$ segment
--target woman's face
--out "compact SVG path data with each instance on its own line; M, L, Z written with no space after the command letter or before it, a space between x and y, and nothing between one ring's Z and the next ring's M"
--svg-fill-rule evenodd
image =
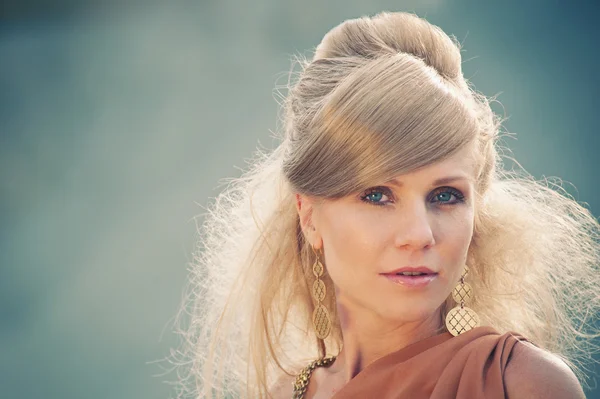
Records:
M354 310L373 312L382 318L405 322L418 321L432 316L454 288L462 272L473 233L474 213L474 188L472 159L467 148L448 159L407 174L397 176L394 181L376 185L364 192L354 194L338 200L325 201L313 207L311 217L315 230L310 239L315 248L323 248L326 268L335 285L338 304L349 317ZM438 274L427 284L419 287L410 287L397 283L394 277L386 274L406 266L411 267L425 266Z

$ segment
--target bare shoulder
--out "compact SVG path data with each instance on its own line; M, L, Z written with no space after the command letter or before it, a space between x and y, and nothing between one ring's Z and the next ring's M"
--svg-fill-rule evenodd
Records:
M274 384L269 391L270 398L275 399L290 399L293 395L293 383L295 380L295 376L291 376L284 374Z
M518 342L513 349L505 371L504 380L507 398L512 399L528 398L561 399L585 399L585 394L575 374L565 362L553 354L526 342Z

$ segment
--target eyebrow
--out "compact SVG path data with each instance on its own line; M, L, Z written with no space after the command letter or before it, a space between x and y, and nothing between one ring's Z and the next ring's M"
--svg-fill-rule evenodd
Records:
M470 178L466 176L461 175L459 176L451 176L440 178L434 181L432 185L441 185L446 184L460 180L465 180L470 181L471 179ZM397 179L393 179L389 181L390 184L394 184L400 187L404 184L403 183Z

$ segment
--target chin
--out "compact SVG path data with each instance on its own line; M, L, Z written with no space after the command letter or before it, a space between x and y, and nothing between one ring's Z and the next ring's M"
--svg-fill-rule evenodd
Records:
M390 307L389 304L385 307L383 312L380 312L384 318L401 322L416 322L428 319L434 316L439 307L428 306L423 303L420 305L412 305L409 303L404 304L398 304L398 306Z

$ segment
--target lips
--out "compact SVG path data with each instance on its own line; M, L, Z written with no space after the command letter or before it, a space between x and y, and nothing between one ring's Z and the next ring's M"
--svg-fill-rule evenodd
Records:
M438 273L425 266L407 266L401 268L395 269L385 273L380 274L388 280L398 285L413 289L428 287L438 277ZM408 275L402 274L400 273L406 272L411 273ZM414 273L420 273L418 274L412 274Z
M425 274L430 275L432 275L439 274L425 266L419 266L413 267L407 266L409 267L404 267L389 271L381 274L388 275L397 275L403 272L407 272L416 273L416 272Z
M414 275L410 276L399 274L383 274L383 277L389 281L398 285L404 286L406 288L414 289L427 287L435 281L438 277L437 273L432 274Z

